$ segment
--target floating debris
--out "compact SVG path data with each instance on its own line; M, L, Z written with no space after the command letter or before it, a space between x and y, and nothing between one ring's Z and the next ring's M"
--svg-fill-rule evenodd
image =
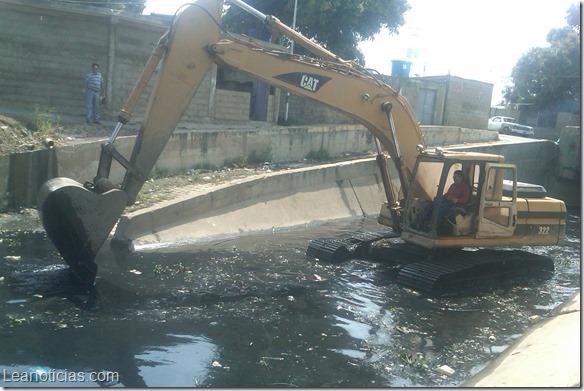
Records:
M533 315L528 318L528 321L532 324L539 322L541 319L542 318L538 315Z
M446 365L442 365L434 369L434 371L443 375L450 376L454 374L455 372L455 370Z

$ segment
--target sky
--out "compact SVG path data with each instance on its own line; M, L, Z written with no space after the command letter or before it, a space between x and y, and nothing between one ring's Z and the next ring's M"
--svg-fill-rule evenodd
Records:
M361 42L360 47L365 56L366 67L374 69L383 74L391 74L391 60L412 61L410 76L421 76L452 75L494 84L492 104L496 106L501 100L501 90L509 83L513 67L522 55L532 48L547 46L546 38L549 31L566 25L566 12L570 5L579 1L573 0L408 0L411 8L405 15L406 24L400 28L398 35L390 35L387 30L383 31L372 40ZM157 13L172 14L188 0L148 0L144 14ZM302 6L302 0L298 0L298 7Z

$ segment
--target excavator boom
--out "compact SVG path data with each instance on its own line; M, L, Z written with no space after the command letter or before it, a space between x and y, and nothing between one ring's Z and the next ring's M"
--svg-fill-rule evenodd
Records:
M97 175L92 183L87 183L83 186L69 178L52 178L40 188L38 204L40 216L47 234L61 255L80 280L91 284L95 279L97 268L94 262L95 257L127 205L133 204L137 195L202 81L212 66L212 61L205 48L220 39L220 28L219 23L223 2L215 0L199 0L194 4L182 11L155 48L147 65L120 114L119 119L109 140L103 144ZM140 130L129 162L117 152L113 144L122 125L130 119L133 111L161 60L160 70L148 104L146 119ZM110 184L108 177L113 158L128 169L121 187Z

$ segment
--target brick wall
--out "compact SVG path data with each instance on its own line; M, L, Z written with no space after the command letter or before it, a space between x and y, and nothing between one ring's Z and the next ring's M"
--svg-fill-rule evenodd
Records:
M225 123L229 123L245 121L249 120L250 106L250 101L251 97L250 93L246 92L217 89L215 90L214 109L214 117L218 122Z
M320 124L353 124L357 122L349 117L320 103L312 101L290 94L288 104L288 125L295 125ZM282 92L279 106L280 120L283 120L285 116L286 97L286 93Z
M108 18L55 11L48 8L29 6L0 2L0 58L0 106L29 110L33 110L36 105L55 108L69 114L84 114L84 99L81 89L83 85L84 75L88 72L92 62L99 62L103 69L107 69L106 64L108 36Z
M102 115L115 118L133 89L152 51L167 27L163 22L151 17L124 14L112 15L109 10L98 9L80 10L45 5L41 2L25 2L14 0L0 0L0 76L0 108L33 112L36 106L43 110L49 108L61 115L78 116L82 120L85 110L84 95L81 90L84 84L84 78L92 63L98 62L106 83L107 104L102 109ZM225 100L226 93L215 89L216 66L212 68L200 86L181 122L214 122L213 115L216 111L220 115L216 120L249 121L249 97L241 96ZM156 79L155 73L133 114L132 122L141 122L144 118L148 100ZM216 109L224 104L230 107Z

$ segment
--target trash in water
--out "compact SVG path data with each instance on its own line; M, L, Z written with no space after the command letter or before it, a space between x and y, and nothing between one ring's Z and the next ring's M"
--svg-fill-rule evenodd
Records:
M446 365L442 365L434 369L435 371L436 372L445 375L450 376L454 374L455 373L454 369L453 369Z

